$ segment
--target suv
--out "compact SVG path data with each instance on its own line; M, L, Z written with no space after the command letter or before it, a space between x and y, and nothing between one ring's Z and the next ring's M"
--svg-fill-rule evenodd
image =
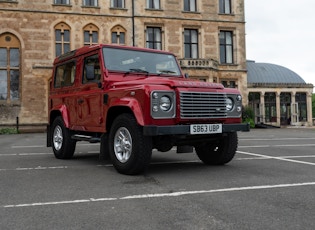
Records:
M88 141L92 143L100 142L100 155L109 156L116 170L123 174L137 174L143 172L149 165L153 148L163 152L169 151L176 145L178 152L192 152L194 147L196 153L203 163L213 165L220 165L228 163L234 157L238 144L237 131L249 131L249 124L241 124L242 104L242 98L238 90L224 87L220 84L190 80L182 73L175 56L171 53L163 51L141 48L100 44L95 46L83 47L55 58L48 105L47 147L52 147L55 157L61 159L68 159L73 157L77 141Z

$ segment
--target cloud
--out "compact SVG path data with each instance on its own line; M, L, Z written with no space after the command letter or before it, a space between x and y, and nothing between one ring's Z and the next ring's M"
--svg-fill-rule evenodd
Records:
M315 16L314 12L315 4L315 0L302 0L298 1L288 0L280 0L276 1L272 0L257 1L253 0L245 0L246 39L247 59L254 60L257 62L264 62L282 65L290 69L300 75L307 83L312 83L315 87L315 71L314 67L315 41L315 29L314 31Z

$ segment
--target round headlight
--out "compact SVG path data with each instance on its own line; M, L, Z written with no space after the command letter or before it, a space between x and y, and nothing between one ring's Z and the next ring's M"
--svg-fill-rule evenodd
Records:
M169 111L170 110L172 105L171 103L171 99L167 96L162 96L160 99L159 105L161 110L165 112Z
M231 111L232 110L234 105L233 104L233 100L230 98L226 98L226 107L227 111Z

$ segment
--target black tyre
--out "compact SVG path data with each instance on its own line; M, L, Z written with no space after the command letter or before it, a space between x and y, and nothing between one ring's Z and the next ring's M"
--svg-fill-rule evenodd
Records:
M65 127L63 119L59 116L53 121L51 132L52 132L51 139L51 146L52 146L55 157L59 159L68 159L72 158L75 150L76 145L76 141L72 139L71 138L71 134L70 130Z
M233 159L237 149L238 143L238 139L237 134L238 133L235 132L231 133L226 134L228 135L223 135L213 142L205 143L195 146L195 149L198 156L201 161L206 164L211 165L221 165L225 164L229 162Z
M144 171L148 166L150 162L152 153L152 137L143 136L142 127L137 124L136 120L133 115L129 114L120 114L114 121L111 127L109 137L109 151L110 157L114 166L119 173L130 175L138 174Z

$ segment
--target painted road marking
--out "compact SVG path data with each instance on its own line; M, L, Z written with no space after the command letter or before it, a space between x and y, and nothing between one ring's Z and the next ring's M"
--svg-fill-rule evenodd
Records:
M260 157L268 159L274 159L278 160L291 162L296 163L308 165L312 165L315 166L315 163L308 162L295 160L287 158L279 157L270 156L266 155L253 153L240 151L237 151L237 153L246 154L244 155L249 155L253 156Z
M315 144L289 144L291 145L285 144L285 145L283 144L281 145L261 145L245 146L238 146L238 148L262 148L267 147L265 148L270 147L294 147L309 146L315 146Z
M157 198L172 197L176 197L188 195L205 194L215 193L232 192L242 191L259 190L269 189L286 188L293 187L310 186L314 186L315 182L307 182L303 183L282 184L272 185L268 185L252 186L240 187L206 190L184 191L179 192L163 193L143 194L126 196L117 198L113 197L105 198L92 198L76 200L57 201L47 202L38 202L34 203L14 204L0 206L3 208L8 208L31 207L37 206L58 205L68 204L87 203L95 202L114 201L120 200L143 199Z

